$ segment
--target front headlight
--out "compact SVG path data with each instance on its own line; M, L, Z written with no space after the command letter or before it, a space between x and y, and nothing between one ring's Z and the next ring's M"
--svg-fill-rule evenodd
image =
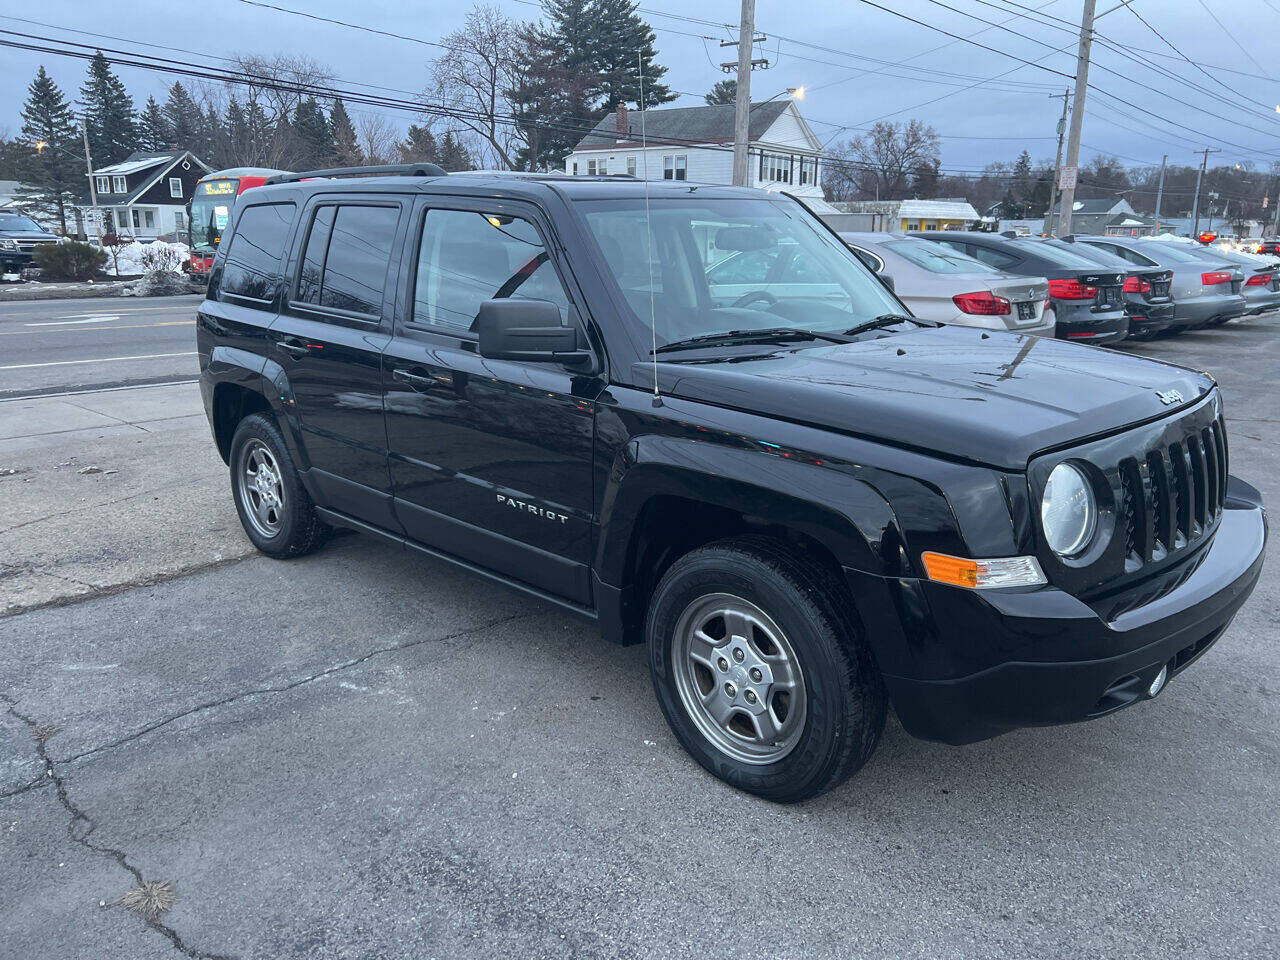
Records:
M1073 557L1084 551L1091 542L1096 528L1098 514L1096 500L1088 479L1079 468L1068 462L1061 462L1052 470L1046 483L1041 504L1042 527L1049 546L1056 553L1065 557Z
M10 239L0 238L0 249L17 249L17 241Z

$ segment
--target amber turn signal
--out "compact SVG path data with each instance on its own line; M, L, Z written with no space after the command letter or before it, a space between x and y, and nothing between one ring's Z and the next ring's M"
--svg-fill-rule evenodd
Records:
M1047 581L1036 558L1028 556L980 560L957 557L934 552L925 552L920 556L927 575L933 581L973 589L983 589L999 587L1044 585Z

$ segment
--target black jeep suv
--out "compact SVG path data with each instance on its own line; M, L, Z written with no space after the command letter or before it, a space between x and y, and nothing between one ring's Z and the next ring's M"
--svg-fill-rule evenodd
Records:
M1266 528L1258 491L1230 475L1221 397L1210 377L1179 367L1058 341L917 321L826 226L790 197L739 188L548 175L449 174L428 165L357 178L326 170L282 178L244 197L214 265L197 332L204 402L246 532L263 553L284 559L315 549L331 527L353 528L458 564L595 620L609 641L648 644L657 698L678 739L705 768L735 786L779 801L801 800L831 787L863 764L876 746L890 703L910 733L951 743L973 742L1021 726L1096 718L1151 696L1216 642L1259 578Z

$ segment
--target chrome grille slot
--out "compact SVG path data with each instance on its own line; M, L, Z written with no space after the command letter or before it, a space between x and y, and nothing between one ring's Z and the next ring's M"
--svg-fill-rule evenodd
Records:
M1146 461L1146 487L1151 533L1149 548L1144 555L1144 560L1162 560L1172 546L1174 516L1172 506L1172 486L1169 471L1166 467L1165 451L1155 450L1147 454Z
M1193 495L1193 531L1197 537L1206 524L1208 515L1207 504L1208 478L1204 452L1199 436L1191 433L1187 439L1187 445Z
M1207 521L1216 517L1218 502L1219 476L1219 465L1210 430L1206 427L1200 432L1200 441L1202 445L1207 474L1206 501L1206 509Z
M1138 472L1136 461L1126 459L1119 464L1122 493L1121 510L1125 526L1126 546L1125 565L1127 570L1137 569L1142 563L1141 545L1145 542L1145 498L1138 493L1142 488L1142 482Z
M1185 546L1191 536L1191 521L1192 505L1189 487L1189 470L1186 452L1182 444L1174 442L1169 449L1172 478L1171 497L1171 511L1175 517L1174 549Z

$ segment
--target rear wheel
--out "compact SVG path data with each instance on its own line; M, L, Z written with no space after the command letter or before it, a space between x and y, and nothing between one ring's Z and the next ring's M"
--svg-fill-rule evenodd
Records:
M254 414L239 422L232 440L230 460L232 488L237 511L246 533L257 549L270 556L283 559L302 555L315 549L323 542L328 529L317 516L314 505L302 484L275 422L260 414Z
M885 721L885 696L882 681L841 584L827 569L796 548L763 537L720 541L689 553L672 565L654 592L646 625L655 690L668 723L691 755L710 772L740 789L780 802L801 801L834 787L863 765L875 749Z

